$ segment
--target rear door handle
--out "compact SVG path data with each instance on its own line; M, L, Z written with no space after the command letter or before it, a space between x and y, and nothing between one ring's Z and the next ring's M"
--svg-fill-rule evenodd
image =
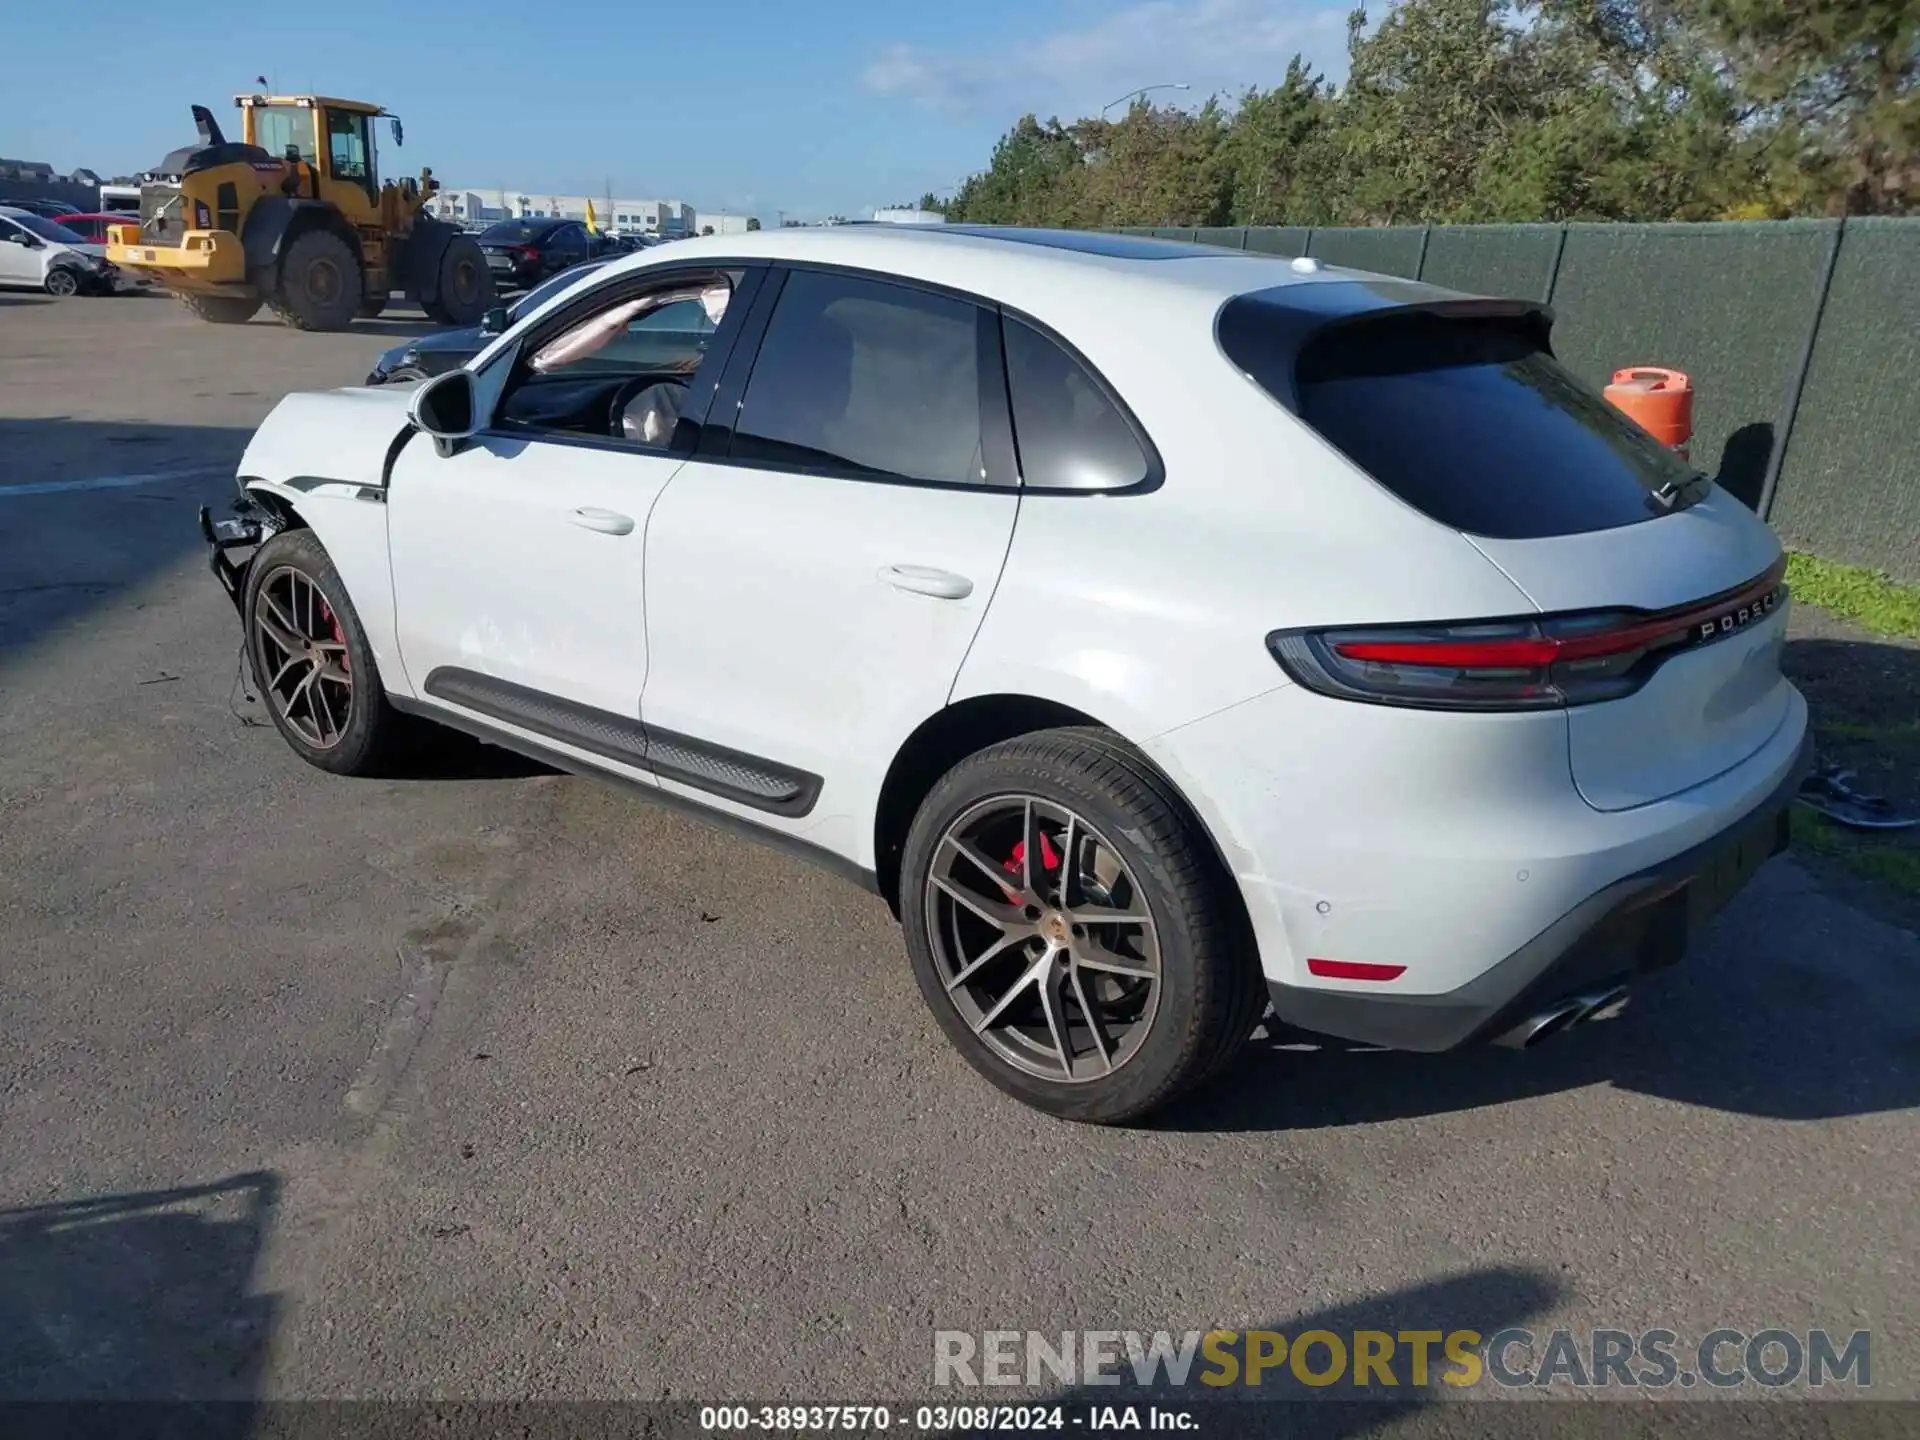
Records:
M966 577L937 568L917 565L893 565L880 568L877 577L898 589L943 599L963 599L972 593L973 582Z
M626 535L634 530L636 522L632 517L614 511L592 507L581 507L572 511L568 517L570 523L588 529L612 535Z

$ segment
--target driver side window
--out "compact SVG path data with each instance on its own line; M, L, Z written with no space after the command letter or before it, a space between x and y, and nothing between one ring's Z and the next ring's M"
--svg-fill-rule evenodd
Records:
M595 304L571 311L529 337L496 415L504 428L577 436L653 451L678 453L692 449L693 424L682 423L698 397L712 390L709 354L745 277L741 272L688 272L643 283L614 286Z

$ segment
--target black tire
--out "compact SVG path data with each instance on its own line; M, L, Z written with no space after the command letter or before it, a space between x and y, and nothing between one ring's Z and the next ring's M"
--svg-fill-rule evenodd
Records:
M357 252L343 238L329 230L315 228L300 234L288 247L281 263L277 290L271 302L276 313L288 325L308 331L338 331L347 329L359 313L364 297L364 280Z
M249 569L244 609L247 656L263 703L280 734L297 754L316 767L339 775L368 776L390 773L397 761L405 759L410 729L405 718L388 704L365 632L345 586L326 551L310 530L297 529L275 536L259 549ZM292 572L316 589L330 614L320 616L344 647L351 688L344 720L334 726L338 738L319 745L301 731L297 704L291 715L272 679L284 661L283 651L270 651L269 630L260 623L264 591L286 572ZM304 617L295 616L294 623L299 628Z
M435 299L422 305L426 313L435 323L463 327L479 324L495 297L493 277L484 253L474 238L465 234L456 234L450 238L439 264Z
M81 287L79 275L73 269L56 265L48 270L43 282L43 286L47 294L56 298L69 298L77 294Z
M1240 1052L1265 1009L1265 985L1245 918L1229 888L1233 884L1196 819L1165 777L1142 755L1110 731L1088 727L1040 731L989 747L960 762L936 784L914 817L903 855L900 908L915 979L937 1020L966 1060L1003 1091L1045 1112L1076 1121L1113 1124L1142 1120L1205 1080ZM950 996L932 935L928 901L936 855L948 827L994 796L1033 795L1082 816L1132 873L1158 939L1159 989L1156 1007L1139 1046L1105 1076L1074 1081L1044 1079L1012 1064L977 1036Z
M218 324L245 324L261 309L262 301L256 297L217 296L183 292L178 296L182 305L201 320Z
M384 294L376 295L369 293L363 297L358 313L358 319L376 319L383 313L388 303L388 297Z

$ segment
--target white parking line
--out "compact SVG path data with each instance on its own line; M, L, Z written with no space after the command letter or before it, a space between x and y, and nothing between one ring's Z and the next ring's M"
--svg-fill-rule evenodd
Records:
M137 474L96 477L76 480L27 483L12 485L0 481L0 500L19 496L127 488L177 479L194 478L232 472L229 466L200 466L186 469Z

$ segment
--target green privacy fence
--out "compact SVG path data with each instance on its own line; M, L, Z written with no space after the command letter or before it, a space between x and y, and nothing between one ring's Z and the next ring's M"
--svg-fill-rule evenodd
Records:
M1456 290L1547 301L1556 310L1555 349L1583 378L1600 385L1622 365L1659 363L1688 371L1696 385L1694 461L1766 515L1790 545L1831 559L1880 568L1905 583L1920 583L1920 220L1853 219L1765 223L1445 226L1356 229L1288 227L1158 229L1133 231L1416 278Z

